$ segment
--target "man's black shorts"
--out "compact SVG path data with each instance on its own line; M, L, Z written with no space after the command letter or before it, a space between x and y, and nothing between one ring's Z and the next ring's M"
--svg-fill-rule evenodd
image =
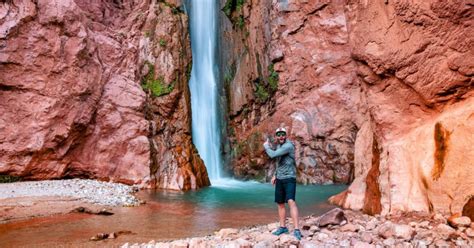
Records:
M278 203L286 203L291 199L295 201L296 187L296 179L294 178L289 178L287 179L276 179L275 198L275 202Z

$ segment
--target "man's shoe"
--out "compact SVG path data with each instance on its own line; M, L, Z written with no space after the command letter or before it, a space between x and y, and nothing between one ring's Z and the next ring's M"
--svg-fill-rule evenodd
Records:
M282 234L290 232L288 230L288 228L284 227L279 227L276 231L271 234L276 235L278 236Z
M294 236L299 240L301 240L302 236L300 230L299 229L295 229L294 232Z

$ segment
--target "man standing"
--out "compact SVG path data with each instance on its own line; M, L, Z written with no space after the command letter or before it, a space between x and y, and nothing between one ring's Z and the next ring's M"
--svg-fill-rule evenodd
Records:
M274 186L275 184L275 201L278 206L278 211L280 227L272 234L276 235L280 235L284 233L288 233L288 229L285 224L286 214L285 203L288 203L290 209L290 213L294 226L294 235L299 241L302 236L299 229L298 216L298 209L295 201L296 185L295 149L293 143L285 137L287 134L286 129L281 127L276 130L277 149L273 150L268 139L264 144L265 151L270 158L277 158L277 165L274 176L273 176L271 181Z

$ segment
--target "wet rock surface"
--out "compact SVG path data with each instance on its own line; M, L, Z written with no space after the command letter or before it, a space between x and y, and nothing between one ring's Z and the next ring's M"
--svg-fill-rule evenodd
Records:
M292 236L287 234L277 236L270 234L278 227L278 223L239 229L221 229L213 235L165 242L150 241L149 243L135 244L126 243L121 247L242 247L388 247L473 247L474 239L468 236L469 230L453 229L449 236L438 232L436 226L443 225L443 220L435 219L434 215L418 213L384 216L370 216L357 211L348 210L340 211L347 222L340 225L330 225L320 228L317 224L322 217L310 216L302 218L300 222L303 238L299 241ZM357 226L356 230L347 226ZM290 232L294 229L289 225Z

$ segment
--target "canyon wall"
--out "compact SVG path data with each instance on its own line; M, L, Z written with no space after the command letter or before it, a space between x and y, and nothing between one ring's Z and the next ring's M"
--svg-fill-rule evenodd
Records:
M235 6L230 16L223 16L224 27L229 27L223 30L224 46L223 53L233 53L235 57L222 59L228 65L223 69L228 91L229 133L230 138L232 169L236 177L269 179L273 173L274 167L263 152L262 143L267 135L273 136L274 130L282 125L289 129L289 138L296 144L296 158L299 182L316 184L339 183L347 183L352 180L354 143L358 125L364 120L358 110L363 108L363 101L359 84L354 73L356 66L351 57L344 11L344 1L275 1L263 0L247 2L241 6Z
M472 215L474 180L472 174L474 157L473 38L473 2L468 0L444 1L371 1L221 0L220 35L222 97L219 103L227 118L222 120L224 140L222 144L227 173L238 178L268 181L273 173L274 163L264 154L262 143L279 126L288 127L290 139L296 144L298 182L311 184L352 183L346 192L332 198L332 203L374 214L400 211L461 212ZM181 1L44 1L12 1L0 2L0 174L14 175L29 179L84 177L179 190L195 189L209 184L206 170L191 140L189 91L187 83L191 66L191 56L187 18Z
M472 175L474 156L472 149L474 143L473 54L473 1L284 1L255 1L222 1L224 8L230 5L230 10L223 17L223 78L226 82L229 143L224 145L232 163L231 169L237 177L268 180L275 166L266 158L261 145L265 137L281 124L289 128L289 138L295 142L297 154L298 181L304 183L352 183L348 190L331 199L333 203L372 214L385 214L401 211L419 211L452 213L471 212L474 179Z
M130 1L41 1L3 1L0 5L0 174L9 174L28 179L45 179L78 177L95 178L145 186L184 190L209 185L204 166L191 141L189 95L187 76L191 61L187 19L180 2Z
M474 194L474 177L471 172L474 168L474 117L473 76L474 72L473 23L474 5L472 1L369 1L364 3L349 1L346 7L352 56L357 65L357 74L366 98L369 116L357 134L355 149L356 178L348 190L332 200L346 207L363 210L369 213L389 213L399 211L430 211L450 213L461 213Z

